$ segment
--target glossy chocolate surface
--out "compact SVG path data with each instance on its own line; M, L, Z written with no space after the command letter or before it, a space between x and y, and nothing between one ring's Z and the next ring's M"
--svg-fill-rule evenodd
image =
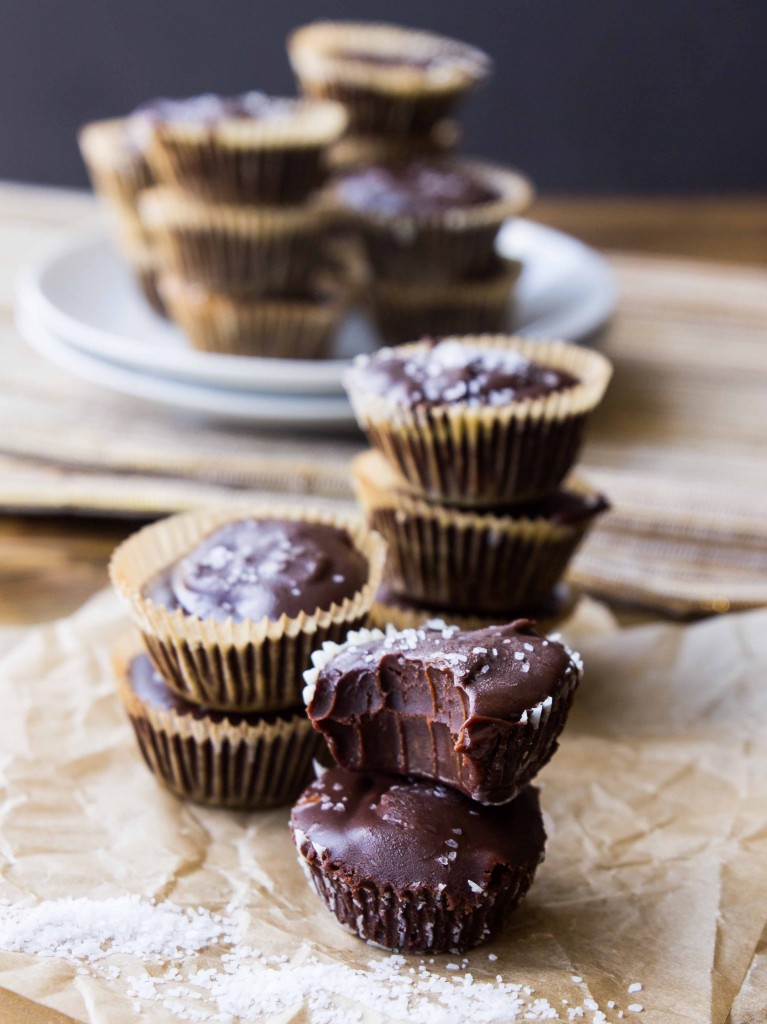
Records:
M580 676L579 660L560 643L542 636L528 619L520 619L508 625L465 631L438 622L383 635L377 630L335 650L314 655L317 668L306 674L309 718L326 739L336 762L349 770L393 773L439 780L483 803L501 803L512 799L554 753Z
M515 871L522 866L533 870L542 858L545 837L536 788L528 787L514 801L501 807L481 807L452 790L432 782L416 782L391 776L349 772L333 767L306 789L290 813L295 843L306 860L318 859L329 871L340 873L353 888L369 882L380 889L391 887L396 894L421 890L441 893L444 900L456 910L483 902L499 882L504 870Z
M278 120L292 116L295 102L268 96L262 92L252 91L235 96L224 97L211 93L180 99L162 97L150 101L137 108L130 117L156 124L172 122L180 122L191 124L213 125L223 120L238 119Z
M508 348L482 348L457 340L450 339L423 346L405 354L395 349L385 349L373 356L359 358L349 372L348 379L351 385L365 392L382 396L399 405L414 406L435 406L461 403L470 406L503 406L513 402L540 398L575 386L579 382L569 373L539 364Z
M293 618L304 612L312 615L317 609L327 609L356 594L368 579L368 563L345 531L334 526L297 520L245 519L229 523L213 532L183 558L159 573L143 587L143 596L171 609L182 609L189 614L204 618L259 621L264 618L276 620L283 615Z
M344 205L359 211L388 215L428 215L490 202L499 198L499 194L469 173L452 166L434 161L414 161L406 164L384 165L371 165L342 176L337 183L337 192Z
M241 713L225 712L189 702L169 688L160 674L156 670L147 654L142 653L135 656L129 664L127 673L129 686L142 703L161 710L172 711L181 715L187 715L199 720L207 720L215 722L227 722L235 726L243 722L255 726L263 721L273 723L281 719L288 720L304 713L302 708L288 709L278 712Z

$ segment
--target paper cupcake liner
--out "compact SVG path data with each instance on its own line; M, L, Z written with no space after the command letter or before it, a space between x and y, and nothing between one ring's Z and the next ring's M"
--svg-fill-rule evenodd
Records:
M572 524L558 524L547 518L516 516L512 512L479 514L436 505L396 493L396 477L379 454L371 451L355 458L352 469L355 490L371 527L382 535L388 547L385 577L386 587L415 603L469 614L494 615L513 609L543 607L562 578L573 555L595 521L596 514ZM597 499L598 494L583 481L570 480L565 490Z
M437 124L431 131L423 135L396 136L347 134L329 149L327 159L330 170L337 173L362 165L396 164L415 159L432 159L443 156L457 146L461 137L461 128L454 120L447 120Z
M504 269L487 279L441 283L404 283L377 278L372 281L369 296L372 317L379 332L387 344L396 345L427 336L438 337L462 334L498 333L508 325L513 290L522 268L518 261L508 261Z
M381 24L345 22L320 22L299 28L288 38L288 51L292 66L305 95L335 99L347 108L352 128L357 131L381 134L423 134L455 110L465 94L490 74L490 59L477 49L431 33ZM460 52L460 59L441 66L438 73L418 64L424 60L445 53L448 49L453 54ZM377 62L355 59L354 55L379 54L385 59ZM406 64L411 54L414 62Z
M569 662L553 693L527 709L496 738L466 735L462 727L457 731L448 723L418 712L418 697L404 724L397 708L385 706L361 714L350 721L334 720L332 713L317 725L326 738L330 752L337 764L348 771L402 775L437 781L484 805L508 804L530 783L556 752L559 738L565 726L583 671L581 656L568 648ZM317 679L323 668L343 649L365 642L373 635L369 629L353 634L342 648L326 647L313 655L313 668L305 673L306 686L304 698L310 710Z
M345 382L357 420L371 442L401 475L405 490L434 501L466 507L489 508L509 505L555 492L575 462L580 450L585 422L604 394L612 372L610 362L597 351L562 342L542 341L502 335L478 335L457 339L480 348L508 348L538 363L571 373L580 383L571 388L536 399L522 400L501 406L481 405L475 407L459 402L449 405L408 407L363 390L355 381L355 372L348 374ZM401 352L416 351L423 343L402 347Z
M497 267L495 240L501 226L510 218L516 216L531 204L534 194L532 183L515 171L478 160L447 158L442 163L448 168L468 175L499 193L496 200L429 214L386 214L353 209L344 204L337 188L329 188L329 199L359 232L369 260L376 274L388 280L423 283L452 281L492 276Z
M390 950L417 953L434 953L457 952L474 947L494 937L532 884L537 866L529 864L506 869L494 886L484 891L478 903L457 907L442 893L423 887L399 893L388 886L381 887L372 878L354 886L341 876L338 870L323 860L309 839L305 837L299 846L299 861L310 883L339 923L366 942Z
M195 348L210 352L278 358L319 359L327 356L333 333L346 311L348 303L344 294L322 298L289 299L233 297L214 292L200 284L185 281L176 275L165 274L160 282L160 290L171 317L185 333Z
M95 191L110 203L124 204L135 210L137 200L140 193L154 184L154 178L143 150L131 136L127 119L113 119L93 122L81 128L78 138L80 150Z
M214 126L177 122L166 122L154 126L148 157L158 182L191 192L207 200L222 203L290 204L301 202L323 183L326 175L325 149L341 137L348 117L340 104L314 100L280 100L283 104L293 106L293 116L282 118L223 118Z
M119 695L126 709L142 755L150 771L166 786L179 796L201 804L238 809L268 808L292 802L311 779L313 761L324 751L324 740L314 729L303 711L270 720L234 723L226 719L218 721L211 717L196 717L171 709L158 708L138 696L129 683L128 669L136 648L118 650L114 660Z
M302 701L303 671L311 665L311 652L327 641L341 642L348 631L364 625L382 577L385 552L383 540L358 521L327 513L264 504L231 509L204 510L170 517L139 530L117 548L110 563L110 579L143 636L148 653L170 688L192 703L233 711L266 711L299 705ZM190 552L203 538L225 523L254 516L321 523L343 528L369 563L369 581L353 596L328 608L275 620L233 622L202 619L178 609L171 610L143 596L141 588L159 572Z
M555 630L572 614L579 596L576 590L566 584L560 583L540 604L511 608L489 615L462 612L451 609L420 604L394 592L386 585L380 589L368 616L370 627L383 629L390 625L399 630L417 627L428 621L439 620L463 630L473 630L511 622L518 618L528 618L536 622L538 628L544 632Z
M252 207L206 203L172 188L159 187L143 193L139 206L142 222L156 244L161 270L174 272L191 281L197 281L224 294L256 296L271 292L302 293L309 289L313 278L329 261L326 244L335 222L335 216L323 203L316 202L293 206Z

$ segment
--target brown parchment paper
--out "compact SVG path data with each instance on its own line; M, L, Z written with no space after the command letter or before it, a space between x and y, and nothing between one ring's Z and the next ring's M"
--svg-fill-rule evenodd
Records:
M742 613L689 626L655 625L619 630L603 606L584 601L564 632L584 655L587 673L559 752L539 778L549 838L546 858L533 888L502 938L466 955L476 982L495 978L528 985L555 1007L593 997L611 1021L633 1001L645 1007L641 1015L626 1011L623 1019L662 1024L755 1024L767 1018L767 612ZM109 647L126 629L114 596L102 593L69 619L29 630L0 633L0 898L14 902L77 896L103 898L133 893L217 911L234 906L251 944L298 962L309 955L363 969L387 955L366 946L339 928L304 881L293 852L285 810L250 815L192 808L158 787L141 762L110 679ZM0 986L93 1024L121 1024L138 1018L124 981L81 972L66 962L19 953L0 953ZM0 995L0 1021L36 1021L27 1004ZM158 1003L143 1003L142 1021L172 1022L174 1013ZM362 1020L396 1020L380 1010L362 1008ZM299 1006L280 1020L310 1021L311 1013ZM194 958L202 967L216 964L215 948ZM148 969L122 955L124 974ZM447 955L428 968L447 976ZM644 985L638 995L627 995L628 983Z

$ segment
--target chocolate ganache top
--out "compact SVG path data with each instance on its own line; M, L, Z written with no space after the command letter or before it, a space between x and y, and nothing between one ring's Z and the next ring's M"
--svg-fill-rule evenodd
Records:
M302 709L288 709L281 711L244 713L240 712L227 712L192 703L172 691L154 667L148 655L142 653L134 657L129 664L127 672L128 682L132 690L142 703L158 709L216 722L227 722L235 726L243 722L252 725L256 725L264 721L273 723L281 719L288 720L304 713Z
M336 188L338 196L345 205L360 212L391 216L404 214L419 216L435 214L457 208L469 207L498 200L500 192L489 187L469 172L452 165L431 161L415 161L404 164L388 166L368 165L339 177Z
M202 618L260 621L264 618L275 620L284 615L293 618L304 612L310 614L352 597L368 581L368 561L356 548L346 531L331 525L295 520L243 519L221 526L176 563L161 571L143 587L143 596L171 609L179 609Z
M333 650L314 658L319 667L306 672L308 713L316 724L327 718L352 721L386 706L395 707L403 714L450 720L452 730L458 735L485 721L516 722L526 713L555 695L578 670L579 660L561 643L540 634L530 620L520 618L509 624L464 631L438 620L419 627L386 633L374 629Z
M147 102L136 109L130 117L156 124L168 122L179 122L210 125L229 119L242 119L277 120L292 116L297 101L272 97L258 91L252 91L235 96L224 97L211 93L181 99L161 97Z
M338 767L328 770L303 793L291 812L291 825L296 845L305 859L321 858L324 867L341 874L355 887L370 879L377 887L390 886L399 892L427 889L442 892L452 905L460 908L481 902L498 883L498 869L534 868L542 859L545 837L536 788L526 787L515 800L501 807L485 807L446 787L430 782L415 782L389 775L347 772Z
M502 406L517 401L537 399L575 386L580 382L569 373L540 364L527 358L510 348L473 346L469 343L451 339L432 343L407 352L400 352L396 349L383 349L371 357L359 357L347 375L349 382L364 392L382 396L399 405L411 406L420 405L431 406L460 403L472 406Z

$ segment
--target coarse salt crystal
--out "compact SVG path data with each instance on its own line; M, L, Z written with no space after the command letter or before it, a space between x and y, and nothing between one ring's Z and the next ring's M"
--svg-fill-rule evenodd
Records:
M627 992L630 994L642 991L643 987L641 983L636 982L630 984L627 989Z

